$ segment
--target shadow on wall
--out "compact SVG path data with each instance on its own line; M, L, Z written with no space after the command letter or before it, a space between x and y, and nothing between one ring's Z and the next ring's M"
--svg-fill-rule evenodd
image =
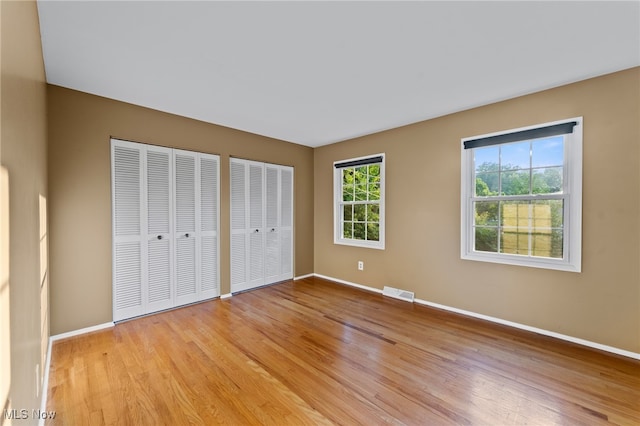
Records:
M41 343L40 364L42 367L39 372L39 383L43 383L45 373L46 357L48 349L49 325L49 317L48 313L49 299L48 264L48 251L47 210L47 198L40 194L39 197L39 229L40 251L40 319ZM40 389L37 393L40 394Z
M10 293L9 264L9 178L7 169L4 167L0 167L0 349L0 402L4 410L10 409L11 367L10 310Z

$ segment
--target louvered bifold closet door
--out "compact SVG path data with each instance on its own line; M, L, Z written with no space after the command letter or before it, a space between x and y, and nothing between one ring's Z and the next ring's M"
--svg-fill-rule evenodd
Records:
M265 267L265 282L270 283L279 281L280 271L280 218L279 206L280 208L279 197L279 174L280 170L278 166L265 165L265 172L266 210L266 218L265 253L264 257Z
M219 156L199 154L200 166L200 228L201 232L200 253L200 300L220 296L219 277L219 239L218 235L219 223Z
M280 170L280 228L279 232L280 236L280 274L279 281L292 279L294 274L293 261L294 254L293 251L293 233L294 211L293 195L294 191L294 168L282 166Z
M115 321L143 314L144 309L142 281L145 274L143 267L143 227L142 212L144 208L141 196L143 192L143 176L142 169L143 153L138 145L122 141L111 140L112 190L113 286L113 316Z
M293 278L293 168L239 159L231 159L231 291L236 292Z
M196 234L196 207L199 201L199 181L196 181L196 153L178 150L174 150L175 196L175 276L176 306L194 302L198 300L197 278L198 273L197 264L197 240L200 236Z
M146 239L147 247L147 303L146 312L153 312L169 308L174 305L172 278L173 274L172 265L173 240L172 227L172 204L173 200L172 175L172 149L147 146L146 151L146 175L147 235Z
M264 284L264 248L265 242L264 215L264 190L263 186L264 174L264 165L260 163L249 162L249 169L249 257L248 261L249 271L249 286L253 288Z
M248 283L247 274L247 199L247 185L246 172L247 166L244 161L232 158L230 161L230 166L231 230L230 252L231 268L231 292L237 292L245 289Z

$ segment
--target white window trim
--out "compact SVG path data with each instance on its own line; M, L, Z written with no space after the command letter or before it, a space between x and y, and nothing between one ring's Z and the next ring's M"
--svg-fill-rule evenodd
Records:
M582 212L582 157L583 121L582 117L567 119L487 134L463 138L461 144L461 259L548 269L573 272L581 272ZM464 149L464 141L511 133L559 124L576 121L572 134L566 136L564 163L564 176L567 204L564 211L564 222L565 232L563 240L564 259L536 257L499 253L480 252L474 250L472 226L474 221L472 198L475 193L475 182L473 182L473 149Z
M333 165L334 192L333 196L334 200L334 244L377 249L385 250L385 201L386 197L385 192L385 164L386 162L384 153L380 153L366 156L335 161ZM382 161L380 167L380 191L379 214L380 221L379 234L379 241L368 241L342 238L342 219L343 209L341 209L342 183L341 169L334 166L337 164L352 161L365 160L373 157L382 157Z

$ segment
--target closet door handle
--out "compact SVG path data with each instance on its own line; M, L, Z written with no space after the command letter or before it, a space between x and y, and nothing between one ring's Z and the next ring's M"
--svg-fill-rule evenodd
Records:
M185 236L187 238L189 238L189 233L186 233Z
M275 232L275 228L271 228L270 232Z
M259 229L257 229L253 232L255 233L259 233Z
M158 240L162 240L163 236L162 238L162 235L158 235L157 238Z

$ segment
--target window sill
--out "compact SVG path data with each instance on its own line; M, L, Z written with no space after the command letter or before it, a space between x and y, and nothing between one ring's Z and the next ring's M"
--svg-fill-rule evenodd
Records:
M565 260L535 257L528 257L516 255L474 252L461 254L461 259L468 260L519 266L563 271L581 273L581 265L572 263Z
M336 239L333 244L339 245L350 246L364 248L368 248L381 250L385 250L384 242L376 242L364 241L352 240Z

